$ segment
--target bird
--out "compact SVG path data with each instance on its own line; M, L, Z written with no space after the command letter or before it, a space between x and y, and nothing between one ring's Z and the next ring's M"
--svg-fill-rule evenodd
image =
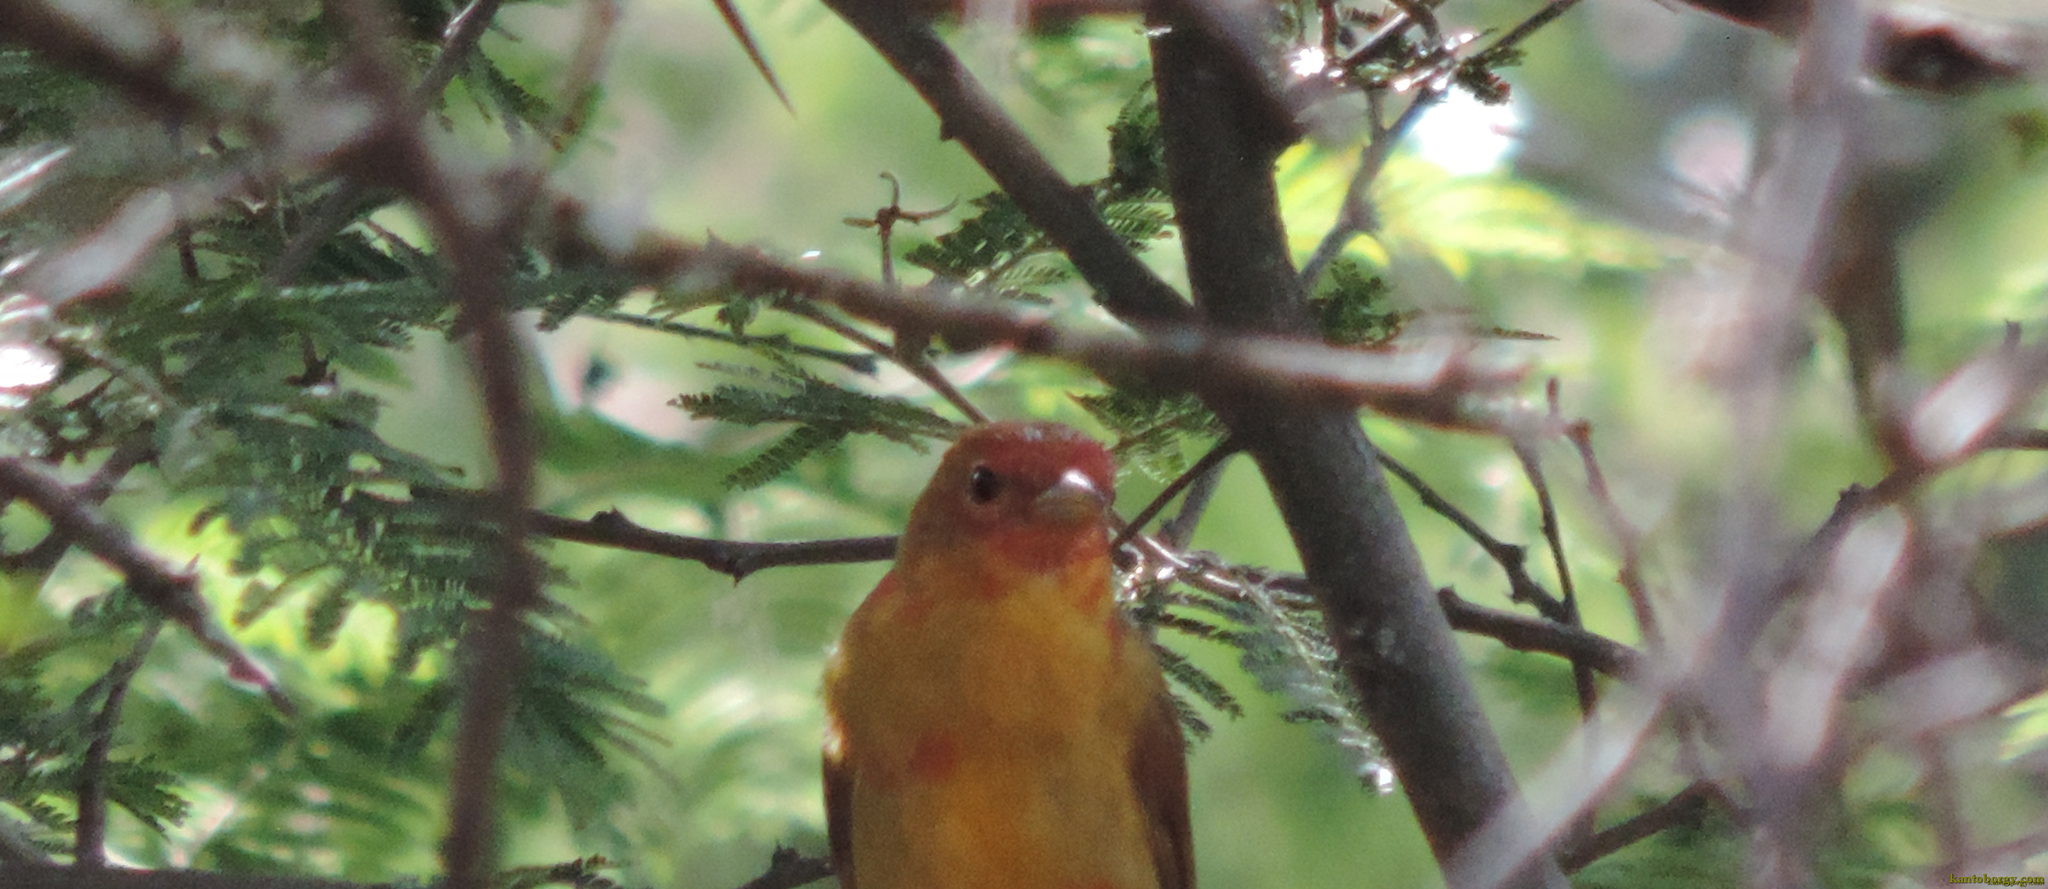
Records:
M912 510L892 568L857 609L828 660L825 679L824 793L832 862L843 889L1192 889L1194 882L1185 749L1175 706L1148 637L1127 621L1113 591L1110 535L1113 459L1100 443L1060 423L1009 421L973 427L950 447Z

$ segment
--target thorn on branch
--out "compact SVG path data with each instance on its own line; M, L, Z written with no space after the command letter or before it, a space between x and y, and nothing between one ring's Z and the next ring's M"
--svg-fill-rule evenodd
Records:
M746 24L733 0L712 0L728 29L739 43L754 67L787 111L794 117L794 107L761 50L750 29Z

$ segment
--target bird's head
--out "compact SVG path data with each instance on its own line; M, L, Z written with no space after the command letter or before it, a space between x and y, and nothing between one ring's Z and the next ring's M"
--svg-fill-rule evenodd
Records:
M932 480L915 505L904 547L967 541L1032 571L1050 571L1082 558L1107 554L1108 508L1113 499L1113 460L1101 444L1072 428L1054 423L1001 422L970 429L946 453Z

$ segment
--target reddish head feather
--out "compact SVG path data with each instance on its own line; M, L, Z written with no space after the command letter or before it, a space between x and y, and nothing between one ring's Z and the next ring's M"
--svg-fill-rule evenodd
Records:
M1107 508L1113 498L1113 460L1097 441L1067 426L1051 423L1001 422L978 427L965 433L945 455L931 482L914 507L906 541L950 547L960 543L979 543L1029 570L1048 571L1079 558L1106 554Z

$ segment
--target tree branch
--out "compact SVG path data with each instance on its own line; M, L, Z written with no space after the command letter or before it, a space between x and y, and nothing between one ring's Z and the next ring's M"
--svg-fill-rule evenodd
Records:
M881 0L826 0L826 4L858 31L920 94L940 118L942 138L956 139L1037 227L1066 254L1106 308L1128 323L1188 322L1193 316L1192 308L1128 249L1100 215L1085 191L1066 181L934 33L928 21L917 17L918 4Z
M763 336L741 334L614 310L583 313L585 317L686 337L708 339L740 346L760 345L788 349L795 353L833 362L860 374L874 374L879 364L873 355L832 350L789 341L788 337L779 334Z
M522 344L514 332L505 287L514 235L523 226L528 179L523 170L481 181L463 175L427 144L418 126L420 98L393 76L401 68L382 21L358 3L338 6L348 27L346 63L353 78L369 87L381 120L373 140L348 167L366 183L394 188L413 199L441 249L451 300L459 309L458 327L468 332L472 371L481 396L485 428L497 479L485 502L503 524L503 536L495 542L498 577L487 578L490 606L471 616L460 642L464 694L458 721L449 795L448 831L442 851L450 889L483 889L495 867L497 761L518 678L524 667L525 613L540 601L540 570L525 546L536 456L524 382L527 363ZM492 0L480 0L471 15L494 9ZM480 34L488 21L463 23Z
M543 537L693 561L739 580L759 570L778 567L887 561L894 558L897 536L884 536L787 542L749 542L702 538L657 531L640 526L615 509L600 512L588 520L577 520L536 512L531 517L532 532ZM1599 671L1628 682L1639 679L1645 667L1644 654L1629 646L1584 630L1474 604L1445 588L1437 593L1444 613L1453 629L1495 639L1516 650L1547 653L1570 659L1582 659ZM1307 582L1301 575L1259 572L1261 579L1291 592L1307 593ZM1181 577L1183 582L1198 584L1219 595L1233 595L1230 589L1205 582L1202 577Z
M1110 543L1111 552L1117 551L1163 510L1172 499L1200 479L1209 477L1224 461L1243 450L1234 442L1226 439L1212 448L1159 492L1140 512L1126 523L1124 528ZM1173 544L1177 548L1186 541Z
M29 49L45 62L115 88L140 108L168 121L225 123L243 127L272 150L265 158L278 166L345 153L372 129L359 98L345 88L307 79L294 59L266 50L261 40L228 29L175 21L157 10L122 0L11 0L0 4L0 41Z
M1476 698L1448 624L1376 459L1377 453L1351 410L1314 406L1295 399L1219 398L1212 390L1204 396L1246 446L1264 475L1306 568L1309 590L1322 605L1342 664L1406 791L1419 823L1439 862L1446 862L1499 811L1518 826L1527 822L1512 773ZM1237 76L1221 62L1229 52L1194 24L1185 0L1155 0L1147 5L1162 126L1170 183L1195 298L1209 320L1229 330L1298 336L1311 330L1305 292L1290 261L1271 169L1289 134L1274 131L1258 114L1263 85ZM1554 861L1540 858L1515 867L1509 886L1561 887L1566 884Z
M588 520L575 520L537 512L530 517L532 531L541 536L698 562L737 581L754 572L770 567L851 563L890 560L895 556L897 537L885 536L790 542L747 542L698 538L657 531L636 524L615 508L600 512Z
M347 225L367 191L361 179L344 178L337 183L280 253L269 275L271 283L282 286L296 278L299 271L321 245ZM451 18L445 28L441 50L412 92L416 107L427 108L447 89L478 45L494 19L502 0L473 0Z
M117 446L90 478L71 489L71 499L82 505L96 506L104 502L128 473L138 466L155 458L155 445L145 433ZM0 567L13 571L43 572L51 570L69 549L73 543L67 536L53 531L30 548L18 553L0 554Z
M1626 594L1645 644L1653 652L1663 651L1663 636L1642 577L1640 536L1614 500L1610 488L1592 447L1590 422L1580 421L1566 426L1566 436L1580 455L1586 474L1588 487L1602 518L1620 551L1621 563L1618 573L1618 582Z
M907 350L893 347L846 322L832 316L821 307L799 302L793 307L795 314L866 348L878 356L888 358L925 385L973 424L986 424L990 419L928 360L921 347Z

